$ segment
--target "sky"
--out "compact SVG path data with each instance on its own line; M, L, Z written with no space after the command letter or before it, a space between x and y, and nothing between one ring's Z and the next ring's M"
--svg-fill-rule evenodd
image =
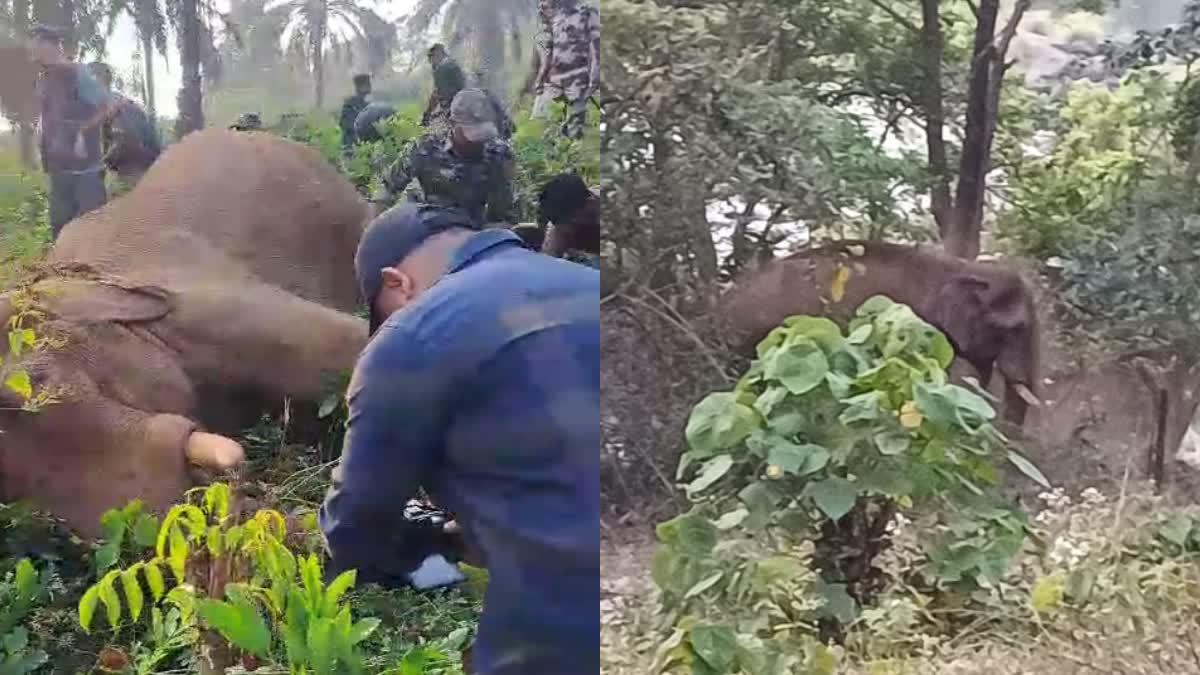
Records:
M177 44L173 35L170 39L171 50L169 62L157 53L154 58L155 76L155 101L158 114L163 117L172 118L177 114L176 95L181 83L181 76ZM134 55L138 42L132 18L124 16L119 19L113 35L108 42L105 60L119 73L126 75L132 71L136 59ZM376 10L386 19L395 20L411 11L417 0L369 0L366 4ZM223 12L229 9L229 0L215 0L216 7Z

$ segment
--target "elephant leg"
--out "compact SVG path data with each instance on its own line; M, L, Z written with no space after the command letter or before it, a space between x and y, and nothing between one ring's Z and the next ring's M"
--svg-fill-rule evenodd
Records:
M1017 383L1005 381L1005 390L1003 416L1005 420L1019 428L1023 426L1029 405L1023 396L1017 391Z
M990 387L993 371L993 362L987 361L981 363L972 361L971 363L978 373L980 386L985 390Z
M277 288L263 284L230 284L183 288L178 291L177 308L166 321L187 369L219 387L248 387L256 391L310 401L326 393L339 375L351 370L368 337L366 322L354 316L303 299Z

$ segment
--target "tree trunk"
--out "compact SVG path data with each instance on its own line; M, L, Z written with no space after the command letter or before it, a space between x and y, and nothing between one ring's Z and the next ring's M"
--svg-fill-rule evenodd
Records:
M152 35L147 33L141 36L144 65L144 99L147 114L152 124L156 124L156 112L153 55L154 48Z
M312 57L312 63L315 91L315 105L319 110L324 104L324 58L323 47L327 30L328 9L327 2L321 1L320 16L316 17L315 25L311 27L310 40L310 49Z
M1018 0L1009 21L997 36L996 29L1000 0L982 0L979 4L971 70L968 86L965 136L955 197L954 222L943 235L944 248L948 254L974 260L980 250L987 173L991 170L991 151L999 112L998 107L1004 74L1008 66L1004 62L1009 45L1024 14L1030 8L1031 0Z
M999 8L999 0L982 0L978 7L972 62L968 83L965 133L958 179L953 225L943 235L944 249L951 255L971 259L978 255L982 224L983 201L990 148L987 144L988 117L987 113L989 85L991 73L990 63L994 49L992 45Z
M180 38L180 46L182 73L182 80L178 98L179 114L177 119L175 133L179 140L189 133L204 127L202 91L200 40L201 29L198 11L197 0L183 0L180 4L180 19L182 34Z
M22 114L16 124L21 164L27 170L35 169L34 145L35 147L34 128L32 121ZM30 16L32 8L30 0L14 0L12 8L14 28L17 35L26 36L30 28Z
M944 137L945 118L942 81L942 62L944 50L944 38L940 22L939 0L922 0L921 63L921 90L920 94L926 125L926 138L930 184L931 210L940 234L944 238L950 229L953 212L952 199L949 186L950 176Z
M479 68L481 75L479 85L491 91L497 91L497 83L501 82L501 76L505 68L505 57L504 32L498 9L493 8L485 11L482 23L478 30Z

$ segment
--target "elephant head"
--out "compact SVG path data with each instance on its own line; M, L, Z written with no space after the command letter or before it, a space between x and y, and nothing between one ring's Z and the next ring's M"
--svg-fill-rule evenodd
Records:
M0 338L15 326L30 328L48 343L8 353L0 371L0 382L19 370L27 373L35 392L46 392L58 399L35 411L22 410L26 398L8 387L0 387L0 499L24 499L61 517L84 536L97 536L101 513L137 497L160 510L179 500L193 482L190 465L222 470L236 466L243 458L242 446L230 439L200 431L190 417L195 405L193 388L176 355L154 332L153 324L173 310L172 293L157 287L124 285L92 279L56 278L41 280L23 290L0 296Z
M1037 313L1030 295L1022 280L1016 273L989 265L981 269L965 269L949 277L930 306L930 318L947 336L959 356L968 362L978 371L982 386L988 386L995 366L1004 378L1005 388L1004 410L1006 419L1019 427L1023 424L1028 407L1040 405L1037 397L1040 351Z

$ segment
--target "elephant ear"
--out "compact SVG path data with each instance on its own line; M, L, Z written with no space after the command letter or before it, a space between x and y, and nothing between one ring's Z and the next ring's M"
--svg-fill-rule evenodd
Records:
M70 322L79 324L148 322L162 319L174 309L174 297L168 290L156 286L124 285L113 282L70 279L57 279L38 286L41 303L48 313Z
M986 318L990 283L986 279L973 275L960 275L952 278L943 286L934 305L933 321L952 343L958 355L966 357L977 352L991 329Z

